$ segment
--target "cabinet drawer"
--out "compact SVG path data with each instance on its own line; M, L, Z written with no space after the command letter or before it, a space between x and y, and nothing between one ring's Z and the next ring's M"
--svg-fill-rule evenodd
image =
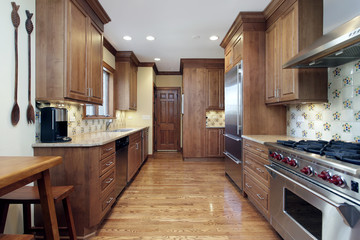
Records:
M115 142L111 142L111 143L106 144L102 146L101 147L101 159L102 159L110 155L115 152Z
M262 159L260 157L261 161L257 160L260 158L258 157L252 153L246 150L244 152L244 164L245 168L251 169L249 171L253 172L254 173L253 176L254 177L260 181L265 185L269 187L269 173L267 172Z
M257 181L250 176L248 172L245 171L244 178L244 189L246 193L250 196L253 201L255 201L254 203L258 208L262 209L267 215L268 211L268 206L269 202L268 195L268 190L264 190Z
M116 195L115 190L112 190L111 192L104 197L102 198L100 202L102 204L98 207L100 207L100 213L101 211L100 218L101 218L108 212L115 201L116 199Z
M245 139L244 140L244 149L248 150L254 153L255 154L260 156L265 159L268 159L268 149L265 145L258 143Z
M101 194L103 194L107 189L111 188L112 184L113 186L115 182L115 168L112 168L110 171L103 175L100 179L100 186Z
M105 173L110 169L115 166L115 154L110 155L109 157L105 158L100 161L100 166L99 170L100 168L99 176L101 176Z
M141 132L139 132L141 131L137 132L129 136L129 144L132 144L136 142L141 141Z

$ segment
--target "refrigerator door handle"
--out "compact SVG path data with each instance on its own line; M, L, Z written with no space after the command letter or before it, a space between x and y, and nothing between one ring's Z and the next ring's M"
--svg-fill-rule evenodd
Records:
M230 154L226 152L224 152L222 153L234 162L239 165L240 164L243 162L239 160L234 157Z
M242 120L240 123L240 115L242 111L242 79L243 75L242 64L242 60L241 60L239 65L238 66L236 77L237 79L237 101L238 105L237 110L237 135L240 135L240 129L242 133Z
M224 136L229 138L238 142L241 142L242 140L243 139L239 138L233 136L229 134L223 134Z

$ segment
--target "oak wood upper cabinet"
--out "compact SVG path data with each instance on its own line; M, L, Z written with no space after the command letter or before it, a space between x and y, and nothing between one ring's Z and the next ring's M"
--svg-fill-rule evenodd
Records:
M87 103L102 104L102 73L103 51L103 25L111 19L106 21L102 18L107 14L96 15L97 10L93 10L91 6L86 2L82 0L60 0L56 1L46 0L37 0L36 5L37 20L36 25L36 70L37 74L36 81L36 100L49 101L73 101Z
M233 66L237 64L242 60L243 56L243 34L241 34L236 40L233 46Z
M274 16L269 16L268 20L269 26L266 32L266 103L322 102L327 102L327 74L326 69L282 69L282 65L322 35L323 17L323 2L319 1L299 0L290 5L294 1L286 0L284 4L274 11ZM275 16L281 16L275 20Z
M234 63L233 58L233 47L234 46L230 45L226 48L225 49L225 72L227 72L232 68Z
M243 56L243 34L239 34L239 31L234 38L235 39L230 45L229 43L225 49L225 72L228 72L230 69L241 61Z
M206 157L222 157L224 156L223 151L224 153L224 138L223 133L224 135L224 129L222 128L207 128L206 131Z
M209 110L223 110L224 108L224 69L222 68L220 69L207 69L206 84L206 91L205 95L206 99L206 109Z
M141 153L142 155L141 146L141 132L137 132L129 136L128 158L128 160L127 181L130 182L138 170L141 165L142 161L142 158Z
M133 52L129 51L124 51L122 52L117 52L116 57L116 62L115 85L115 108L118 110L137 110L137 73L139 62Z

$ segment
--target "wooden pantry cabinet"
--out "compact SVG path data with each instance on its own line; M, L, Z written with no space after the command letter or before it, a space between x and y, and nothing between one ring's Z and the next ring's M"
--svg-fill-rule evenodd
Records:
M88 3L82 0L36 0L36 70L37 74L36 81L36 100L43 101L72 101L85 103L102 104L102 73L103 51L103 25L110 20L108 17L104 20L103 18L106 14L99 17Z
M115 85L115 109L120 110L137 110L137 73L138 69L139 61L136 57L133 52L129 51L122 51L116 53L116 62Z
M34 156L62 156L63 160L62 164L50 169L51 179L52 185L58 186L61 185L73 185L76 189L70 196L76 231L78 237L85 237L95 232L104 217L110 210L116 198L115 189L115 142L111 142L102 146L90 147L34 147ZM57 211L58 213L63 211ZM61 223L65 226L65 223Z
M264 216L268 221L270 216L269 214L270 192L269 190L270 186L270 176L266 169L263 165L268 164L268 150L266 146L262 144L252 141L244 139L243 151L244 173L244 191L248 198L254 205Z
M327 69L283 69L282 66L300 51L312 43L313 41L322 36L323 22L323 1L300 0L296 1L292 0L286 0L276 9L270 4L265 13L267 19L266 42L266 103L270 104L306 102L327 102ZM273 12L273 15L266 15L266 12Z

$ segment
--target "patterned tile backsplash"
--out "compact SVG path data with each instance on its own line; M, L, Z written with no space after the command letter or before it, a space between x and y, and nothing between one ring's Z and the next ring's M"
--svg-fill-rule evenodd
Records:
M302 137L312 139L332 140L331 139L356 142L360 142L360 60L336 67L328 69L328 103L320 104L294 105L290 105L287 110L287 134L296 137Z
M60 105L56 104L52 104L49 106L53 107L66 108L68 111L68 136L70 137L84 133L103 131L105 131L106 127L106 122L110 120L106 119L95 119L83 120L83 106L79 105L63 104ZM125 126L125 111L116 111L116 119L113 119L113 122L110 124L109 129L117 129ZM41 112L37 109L35 118L36 122L36 141L39 142L40 140L40 129L41 131L40 122L40 116ZM73 119L75 121L69 121Z
M206 112L206 126L209 127L225 127L225 115L223 110L212 110Z

